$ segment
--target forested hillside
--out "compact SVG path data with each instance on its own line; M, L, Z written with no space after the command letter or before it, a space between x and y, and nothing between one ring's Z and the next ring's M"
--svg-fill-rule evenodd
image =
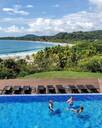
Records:
M102 40L102 30L98 30L98 31L83 32L82 31L70 33L64 32L62 32L52 36L39 36L31 34L26 35L21 37L1 37L0 39L5 39L9 40L7 39L12 40L26 40L41 41L46 41L59 42L72 43L73 41L86 40L91 40L89 41L98 40Z

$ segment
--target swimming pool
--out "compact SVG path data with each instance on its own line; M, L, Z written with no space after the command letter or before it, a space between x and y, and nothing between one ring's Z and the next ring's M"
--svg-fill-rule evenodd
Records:
M90 94L84 95L81 94L77 95L39 95L11 96L0 96L0 128L102 128L102 94L94 95L93 93L92 95ZM77 114L74 113L68 109L68 106L65 101L71 96L73 96L74 100L74 107L76 107L76 109L79 105L83 105L84 107L84 112ZM48 107L48 102L50 99L54 101L54 103L55 113L50 113Z

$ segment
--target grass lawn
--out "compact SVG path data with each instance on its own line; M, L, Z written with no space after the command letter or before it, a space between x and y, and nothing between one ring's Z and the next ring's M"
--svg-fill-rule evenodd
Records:
M42 79L49 79L64 78L102 78L102 73L97 73L83 72L77 72L63 71L52 71L50 72L45 72L37 73L23 77L24 79L28 78L27 79L29 78L40 79L44 78Z

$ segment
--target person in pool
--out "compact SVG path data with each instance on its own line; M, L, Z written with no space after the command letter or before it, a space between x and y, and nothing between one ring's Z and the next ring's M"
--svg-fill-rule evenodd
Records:
M70 110L76 113L80 113L84 111L84 108L85 107L81 106L77 109L71 108Z
M73 105L73 98L71 96L66 102L68 103L69 107L72 107Z
M48 106L50 111L53 112L54 111L53 107L54 107L53 101L51 100L50 99L49 104Z

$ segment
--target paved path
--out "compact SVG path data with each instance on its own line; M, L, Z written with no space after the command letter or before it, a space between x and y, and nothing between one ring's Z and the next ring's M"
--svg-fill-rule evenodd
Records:
M45 79L11 79L7 80L0 80L0 89L1 91L4 87L5 86L9 85L10 87L10 85L13 86L20 85L21 86L28 85L32 86L43 85L55 85L59 84L66 85L84 85L88 84L95 85L97 86L102 85L102 80L96 79L49 79L51 80ZM102 92L102 86L100 87L101 89Z
M102 92L102 79L97 80L99 81L100 88L101 94Z

